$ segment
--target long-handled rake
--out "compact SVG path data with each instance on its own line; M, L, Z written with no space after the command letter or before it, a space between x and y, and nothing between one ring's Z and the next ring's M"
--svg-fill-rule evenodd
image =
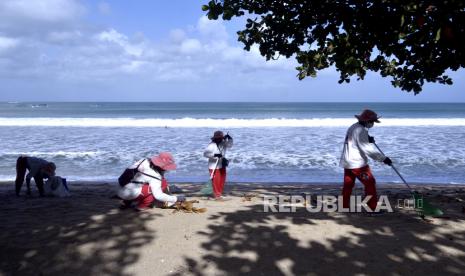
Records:
M417 191L416 191L411 187L400 173L392 163L391 165L390 165L392 168L401 179L403 182L409 189L414 199L414 205L415 209L423 219L426 216L441 216L444 214L439 208L435 207L428 202L428 201L424 199L423 195ZM374 144L379 151L384 155L383 151L382 151L376 143L374 143Z

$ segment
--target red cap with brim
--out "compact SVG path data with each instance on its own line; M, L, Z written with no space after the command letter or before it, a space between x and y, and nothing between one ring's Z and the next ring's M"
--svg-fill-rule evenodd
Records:
M213 136L212 139L220 139L224 138L224 135L222 131L215 131Z
M380 123L379 118L382 118L377 115L374 111L367 109L366 109L359 115L353 115L360 121L366 122L371 121L373 121L377 123Z

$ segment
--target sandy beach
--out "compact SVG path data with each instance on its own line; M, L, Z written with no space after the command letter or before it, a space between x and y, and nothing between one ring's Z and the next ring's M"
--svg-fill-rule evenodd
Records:
M196 193L198 184L178 184L190 197L201 202L196 206L207 208L207 212L202 214L175 212L171 209L154 209L141 213L118 209L118 200L109 198L106 192L116 184L108 183L86 183L72 182L72 198L39 198L34 186L32 197L15 198L12 183L0 183L0 275L236 275L240 274L261 275L325 275L334 274L359 275L463 275L465 271L465 216L464 212L465 186L451 185L428 185L416 186L429 200L445 212L445 216L424 221L411 210L394 208L394 212L375 217L364 214L330 213L308 213L303 205L293 213L280 213L264 212L263 195L340 194L340 185L300 185L228 184L227 193L232 200L224 202L207 200ZM398 199L409 198L409 192L403 185L379 185L379 194L388 196L393 206ZM359 185L355 193L364 194ZM253 195L247 200L243 194Z

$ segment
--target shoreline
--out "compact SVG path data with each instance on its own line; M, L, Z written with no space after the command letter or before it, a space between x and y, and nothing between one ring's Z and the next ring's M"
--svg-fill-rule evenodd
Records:
M280 186L278 187L289 186L314 187L330 187L335 186L342 187L343 183L342 182L271 182L267 181L263 182L230 182L226 181L226 186L246 186L267 187ZM465 188L465 183L423 183L409 182L409 186L419 188L427 186L440 187L452 187ZM83 185L100 185L104 184L109 185L118 185L117 181L99 180L67 180L67 183ZM381 183L376 183L377 187L390 188L400 188L404 187L407 188L405 184L401 183L385 182L379 182ZM203 185L206 181L195 181L185 182L187 181L173 182L169 181L169 185ZM0 181L0 186L14 184L14 180L4 180ZM364 187L357 179L356 186ZM35 185L31 180L31 188Z

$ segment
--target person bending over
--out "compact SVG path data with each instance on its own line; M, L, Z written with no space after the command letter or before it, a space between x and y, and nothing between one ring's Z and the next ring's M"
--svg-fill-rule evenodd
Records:
M44 196L44 179L47 179L55 175L56 167L54 163L40 158L34 157L21 156L17 159L16 166L16 177L15 184L16 196L19 196L24 180L26 177L27 191L27 195L31 195L31 191L30 184L31 178L33 178L39 191L40 196ZM29 171L27 175L26 176L26 171Z

